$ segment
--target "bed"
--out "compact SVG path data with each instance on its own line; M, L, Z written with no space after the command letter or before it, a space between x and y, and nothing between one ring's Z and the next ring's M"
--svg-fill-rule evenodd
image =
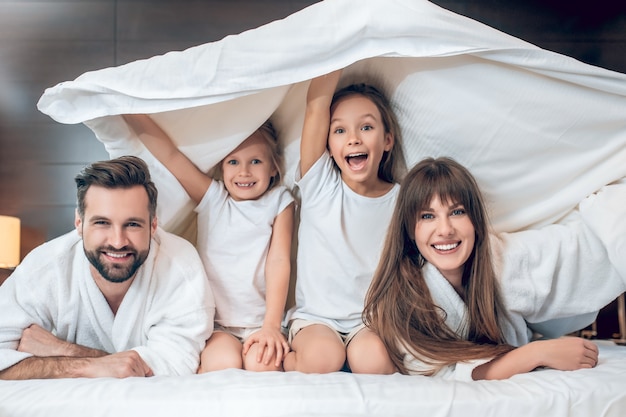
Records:
M154 417L177 416L265 416L280 417L330 416L337 417L360 416L379 416L383 417L428 415L433 417L470 416L505 416L510 417L549 416L590 417L594 416L621 417L626 411L626 347L602 344L599 365L595 369L570 372L542 370L516 376L504 381L455 382L419 376L391 375L387 376L359 375L342 372L323 375L309 375L298 373L250 373L240 370L226 370L208 374L179 377L130 378L125 380L107 379L68 379L53 381L38 380L21 382L0 381L0 415L4 417L67 416L101 416L132 417L144 415Z
M343 82L364 81L376 83L390 98L402 127L405 153L409 166L425 156L451 155L472 170L487 197L495 231L516 231L558 222L587 195L612 182L625 181L626 166L626 76L547 51L422 0L325 0L282 20L215 42L116 67L90 72L47 89L37 105L41 111L61 123L86 123L111 156L135 154L147 160L160 192L159 217L162 227L194 240L193 206L174 177L148 153L119 115L127 113L148 113L173 137L179 147L201 168L209 169L270 116L285 148L287 185L291 185L297 163L305 93L310 78L345 67ZM306 375L295 372L254 374L235 369L200 375L138 379L75 379L16 382L0 381L0 416L172 415L201 416L475 416L623 416L626 412L626 347L601 342L600 361L596 368L571 372L540 370L503 381L460 382L397 374L389 376L357 375L341 372L324 375ZM606 242L612 260L624 272L624 236L612 236Z

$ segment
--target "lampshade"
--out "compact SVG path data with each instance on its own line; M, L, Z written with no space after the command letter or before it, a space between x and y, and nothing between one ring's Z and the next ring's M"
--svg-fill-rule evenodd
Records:
M0 215L0 268L14 268L20 263L20 219L15 217Z

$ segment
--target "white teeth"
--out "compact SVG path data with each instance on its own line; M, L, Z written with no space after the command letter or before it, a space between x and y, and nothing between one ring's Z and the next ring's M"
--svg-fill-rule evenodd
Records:
M106 252L107 256L115 258L122 258L126 256L126 254L111 253L107 253Z
M432 245L436 248L434 249L445 251L451 250L459 246L460 243L457 242L457 243L441 245Z
M237 186L242 187L250 187L254 186L255 183L236 183Z

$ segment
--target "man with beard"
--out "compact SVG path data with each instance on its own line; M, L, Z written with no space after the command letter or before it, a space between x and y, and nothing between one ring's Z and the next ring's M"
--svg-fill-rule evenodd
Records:
M190 374L196 372L200 353L213 329L214 301L201 261L194 247L181 238L158 229L156 213L157 191L144 160L127 156L88 165L76 178L78 206L76 210L75 230L35 248L0 288L0 379L62 378L69 377L117 377Z

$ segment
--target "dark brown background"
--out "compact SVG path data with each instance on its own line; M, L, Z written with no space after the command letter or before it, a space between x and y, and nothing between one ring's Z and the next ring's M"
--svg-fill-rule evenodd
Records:
M19 216L22 220L22 257L35 245L72 229L75 200L73 178L84 164L109 157L89 129L81 125L63 125L38 112L35 106L44 89L62 81L74 79L82 73L208 42L284 17L315 2L304 0L72 0L10 1L0 0L0 214ZM626 73L626 6L618 6L607 0L586 1L492 0L436 0L435 3L476 19L545 48L571 55L583 61Z

